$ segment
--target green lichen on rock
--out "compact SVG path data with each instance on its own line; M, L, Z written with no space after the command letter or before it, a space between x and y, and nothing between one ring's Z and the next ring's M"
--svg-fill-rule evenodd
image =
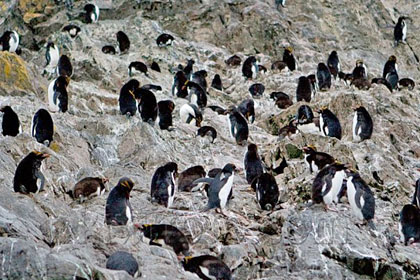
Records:
M302 154L302 150L299 149L299 148L292 144L286 144L285 146L288 157L291 159L301 158Z

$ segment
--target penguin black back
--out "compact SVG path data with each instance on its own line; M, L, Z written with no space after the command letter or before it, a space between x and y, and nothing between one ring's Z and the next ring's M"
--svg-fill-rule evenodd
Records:
M400 223L399 227L401 238L404 244L407 245L420 242L420 209L414 205L410 204L405 205L400 213Z
M138 109L142 119L145 122L152 122L152 123L156 120L158 113L158 108L156 98L153 92L150 91L142 88L139 88L134 91L135 99L139 100L138 105Z
M89 198L89 197L94 195L95 193L98 197L99 196L105 192L106 186L105 188L105 184L109 180L105 178L91 177L86 177L81 180L75 184L75 185L72 192L72 197L73 199L84 198Z
M5 106L1 108L0 107L0 112L3 112L2 125L2 132L3 136L7 136L6 135L16 137L20 132L21 125L18 116L13 110L10 106Z
M57 106L59 111L63 113L65 113L68 109L68 96L67 87L69 83L70 79L67 77L59 76L55 81L53 85L53 91L51 94L52 100L49 100L49 102Z
M57 73L59 76L70 77L73 75L73 68L69 58L67 55L62 55L59 60L57 66Z
M54 128L54 126L52 118L48 111L44 109L39 109L35 114L32 121L31 132L32 137L35 137L38 143L45 144L43 145L49 146L53 140Z
M204 127L200 127L197 131L197 136L199 136L203 137L208 136L211 138L211 143L213 143L217 136L217 132L216 129L210 126L202 126Z
M403 42L404 44L406 40L407 26L405 20L406 19L404 16L400 16L398 19L398 21L394 28L394 39L395 45L398 45L398 43Z
M312 199L313 203L320 203L331 204L333 201L337 203L343 193L342 190L342 182L333 186L333 180L339 171L341 176L342 181L345 176L345 165L337 163L333 163L326 166L319 171L314 180L312 186Z
M257 200L261 208L269 211L274 209L277 204L279 197L279 189L274 176L268 173L264 173L255 178L255 179L252 183L251 187L256 190L256 194Z
M338 74L341 70L341 68L337 52L336 51L332 51L329 56L327 62L328 67L331 74L336 79Z
M152 178L151 185L151 195L152 201L165 206L166 207L170 208L172 205L175 193L175 178L177 175L177 164L173 162L169 162L162 167L157 168Z
M263 165L260 157L258 153L258 149L256 145L252 143L248 145L247 151L244 158L244 166L246 175L246 179L249 184L251 184L254 179L261 175L264 171Z
M203 255L196 257L185 257L182 263L185 270L196 274L202 279L207 280L213 279L218 280L232 280L232 274L228 266L223 262L216 257L208 255Z
M190 192L192 188L196 186L197 185L192 183L199 178L202 178L206 176L206 173L203 167L199 165L188 168L181 172L178 178L178 189L179 191L183 191Z
M314 118L314 115L312 109L307 105L301 105L298 109L298 111L296 115L296 118L299 124L303 124L312 123Z
M131 62L128 68L129 77L130 76L132 76L135 71L140 72L147 75L148 69L146 65L142 62L138 61L133 61L135 62Z
M412 79L408 78L402 78L404 79L400 79L398 83L398 87L401 91L402 88L408 88L409 90L413 90L415 86L415 82Z
M229 128L231 135L235 140L238 145L242 145L246 143L249 134L249 130L247 122L245 118L239 111L239 110L234 107L231 107L228 111Z
M353 136L354 140L358 140L362 141L368 139L370 139L373 131L373 122L371 117L369 113L366 109L366 108L362 106L359 106L354 109L355 113L353 121Z
M196 83L201 86L201 88L205 91L207 91L207 83L206 79L207 75L208 75L206 70L201 70L194 72L192 76L191 81Z
M240 103L238 107L238 111L251 123L254 123L255 119L255 114L254 101L251 99L245 99Z
M255 83L257 84L254 84L249 87L249 91L252 97L254 98L258 98L262 96L265 90L265 86L264 85L260 83Z
M159 47L164 47L172 45L172 42L175 40L173 36L169 34L163 33L157 37L156 42Z
M200 85L196 83L191 81L187 81L181 90L184 90L185 87L189 89L189 93L188 98L190 102L190 103L194 104L200 108L203 108L207 106L207 95L205 91Z
M94 23L98 21L99 17L99 9L97 5L91 3L84 5L85 15L85 22L88 23Z
M242 61L240 57L236 55L234 55L230 57L224 62L229 66L240 66Z
M283 92L273 92L270 94L270 98L274 100L276 105L279 109L285 109L293 105L293 102L287 94Z
M125 271L132 276L135 277L138 272L138 268L139 268L137 260L133 257L130 253L122 251L118 251L114 253L108 258L106 265L106 268L112 270L123 270Z
M319 63L317 69L317 74L316 72L317 77L319 90L327 90L331 88L331 74L328 67L323 63Z
M397 58L393 55L389 57L389 58L385 64L383 70L383 78L386 79L387 74L395 71L396 73L397 71Z
M175 75L173 84L172 89L172 95L175 95L176 92L176 96L182 98L186 98L188 95L188 91L186 86L185 85L188 81L186 76L184 72L182 71L178 71Z
M119 49L121 53L124 53L128 51L130 47L130 41L127 35L122 31L118 31L116 35L119 46Z
M296 70L296 63L295 58L293 54L293 48L289 47L286 47L283 54L283 62L285 62L290 71L292 71Z
M170 100L162 100L164 101L159 101L157 105L159 105L158 106L159 126L161 130L167 129L173 125L172 120L172 114L175 108L175 103Z
M68 25L65 25L67 26L63 27L62 31L64 32L68 32L71 38L74 38L79 34L81 30L79 26L72 24Z
M161 72L161 70L157 62L153 61L151 65L151 69L157 72Z
M134 116L136 114L137 110L137 106L136 99L134 93L135 90L139 88L140 84L138 80L134 79L132 79L125 84L124 84L120 91L119 102L120 111L122 115Z
M300 78L299 76L298 85L296 91L296 97L298 102L301 101L311 102L312 88L311 84L309 80L306 76L301 76Z
M134 186L134 182L130 179L126 177L122 177L119 181L117 185L113 188L109 194L106 202L105 213L105 223L108 225L118 226L121 225L125 225L129 222L132 222L132 209L129 200L130 193Z
M394 91L393 90L392 85L384 78L373 78L371 82L371 84L381 84L385 85L390 92Z
M219 74L215 74L215 75L212 81L211 86L211 87L221 91L223 90L222 82Z
M102 47L102 52L106 54L110 54L114 55L116 54L116 50L114 46L110 45L105 45L107 46Z
M320 115L320 127L321 131L324 136L334 137L338 139L341 139L342 135L342 131L340 123L338 118L329 109L324 107L319 111Z
M361 59L356 61L356 66L353 70L352 74L352 78L353 80L360 79L366 79L368 78L367 73L366 67Z
M183 71L186 77L189 79L191 75L193 72L193 66L195 63L196 62L192 59L188 59L186 67L183 70Z
M31 193L35 193L42 190L45 182L45 178L40 169L43 160L49 157L49 154L43 153L37 151L33 151L24 158L19 163L15 172L13 186L14 184L14 191L26 194Z
M249 56L244 62L242 68L242 74L248 79L250 79L255 78L258 71L258 67L256 63L257 61L255 57L256 56Z

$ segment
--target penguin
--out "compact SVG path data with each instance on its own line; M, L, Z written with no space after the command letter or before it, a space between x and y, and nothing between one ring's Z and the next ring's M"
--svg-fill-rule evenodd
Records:
M362 106L358 106L353 109L354 111L354 115L352 128L353 134L353 140L357 142L359 142L363 141L367 139L370 139L373 131L373 122L371 117L369 113L366 109L366 108Z
M187 79L190 79L191 77L192 72L193 74L193 66L195 63L196 62L192 59L188 59L187 62L187 64L185 68L183 68L183 71Z
M398 21L394 28L394 38L395 46L397 46L400 42L406 44L407 30L406 20L405 22L406 17L402 16L401 15L398 19Z
M225 115L227 114L227 110L219 106L215 105L211 105L206 107L209 108L213 111L215 112L219 115Z
M118 43L118 45L120 53L124 53L128 52L128 51L130 47L130 41L127 35L122 31L118 31L116 34L117 39Z
M228 266L223 262L216 257L209 255L202 255L197 257L185 257L182 261L183 268L187 271L194 273L198 275L200 279L207 280L232 280L232 274Z
M181 255L188 256L190 255L189 250L189 243L185 235L177 228L171 225L165 224L145 224L141 225L135 225L135 227L143 233L144 238L148 241L149 245L161 246L165 245L172 248L178 257Z
M278 136L279 136L279 140L281 140L288 136L290 136L297 133L297 127L295 123L295 120L292 119L288 124L283 127L279 129Z
M114 55L116 54L116 50L114 46L110 45L105 45L107 46L102 47L102 52L106 54L110 54Z
M143 62L137 61L133 61L135 62L131 62L128 68L128 73L130 77L136 74L137 73L142 73L146 75L147 75L148 68L147 67Z
M46 49L45 57L46 59L46 63L45 67L50 67L48 68L56 69L58 62L59 58L60 58L59 54L59 50L57 46L52 42L48 42Z
M155 71L160 73L161 71L159 66L157 62L153 61L151 65L151 69Z
M389 83L391 85L392 89L398 89L398 85L399 79L398 73L395 71L394 71L387 73L385 80L386 79Z
M61 55L57 65L57 74L58 76L71 77L73 74L73 68L69 58L67 55Z
M284 9L286 0L275 0L276 7L277 11L281 5Z
M286 167L288 167L287 161L286 161L285 157L283 157L281 162L280 163L277 167L271 166L271 168L269 168L270 173L274 174L275 175L283 174Z
M322 107L318 112L320 115L320 130L323 136L335 137L336 138L341 140L342 135L342 131L340 123L338 118L326 107Z
M327 61L327 65L332 76L336 79L339 72L341 72L341 67L337 52L335 50L330 53L330 54Z
M387 74L396 71L394 72L398 72L397 58L393 55L391 55L388 59L388 60L385 64L383 70L383 78L386 79Z
M239 105L238 108L237 108L240 113L244 116L246 120L252 124L255 120L255 114L254 101L251 99L245 99L247 100L243 100Z
M256 177L252 182L251 186L256 192L256 197L260 207L264 210L270 211L274 209L278 202L279 196L279 189L274 176L268 173L263 173Z
M385 85L390 92L393 92L392 85L384 78L373 78L371 82L371 84L381 84Z
M414 184L415 189L414 196L413 194L412 204L415 205L420 208L420 180L419 178L416 182L415 186Z
M109 256L109 257L106 263L106 268L112 270L121 270L125 271L130 275L135 278L140 275L139 274L139 270L138 272L139 266L137 261L133 256L133 255L127 252L122 251L118 251Z
M191 81L196 83L201 86L201 87L206 93L207 89L207 83L206 78L208 74L206 70L201 70L194 72L192 75Z
M0 44L2 47L2 51L16 52L18 49L20 38L17 32L15 31L5 31L0 39Z
M212 81L211 86L211 87L221 91L223 90L222 82L219 74L215 74L215 75Z
M31 128L31 135L35 138L37 142L46 145L48 148L52 141L53 141L54 127L53 121L51 116L47 110L43 109L39 109L35 114L32 121Z
M100 11L98 6L94 4L90 3L84 6L85 16L85 22L88 23L96 23L98 20Z
M334 157L326 153L322 152L318 152L316 148L311 145L310 145L303 147L303 149L302 149L305 154L304 160L306 164L309 169L310 173L317 172L329 164L333 164L335 161Z
M201 183L205 183L210 184L208 195L208 203L204 211L206 211L215 208L219 208L223 214L223 209L225 208L229 198L229 196L232 190L234 176L234 172L236 169L235 165L228 163L223 168L214 178L202 178L198 179L193 182L195 184Z
M302 76L300 77L299 77L296 93L297 102L302 101L310 102L312 97L312 88L311 84L309 80L306 76Z
M49 109L54 112L60 112L65 113L68 109L68 96L67 87L71 78L67 77L59 76L59 77L52 81L49 86L48 89L48 95Z
M18 134L22 132L22 129L20 121L17 114L14 111L10 106L5 106L0 108L0 112L4 113L3 114L2 121L2 135L5 136L10 136L14 137L18 135Z
M68 25L67 24L64 28L63 26L62 32L67 32L70 36L70 37L74 39L76 37L77 37L81 30L79 26L72 24Z
M122 177L119 181L117 185L113 188L109 194L106 202L105 213L105 223L108 225L118 226L121 225L131 224L133 220L132 208L129 200L130 194L134 186L134 182L130 178L126 177Z
M86 177L75 184L73 190L68 192L69 195L74 199L79 199L80 201L81 202L94 196L98 196L98 197L104 194L106 190L105 184L109 181L107 178L90 177Z
M24 194L35 193L42 191L45 183L45 178L42 172L41 172L43 160L49 157L50 155L46 153L42 153L38 151L31 151L26 157L21 160L16 169L13 181L14 189L15 192L19 192Z
M268 70L265 66L258 64L258 70L260 73L265 75L266 73L267 75Z
M159 122L158 122L160 129L164 130L168 130L173 124L172 119L172 114L175 108L175 103L170 100L162 100L164 101L159 101L157 105L158 107L158 112Z
M353 71L352 74L352 76L353 80L361 78L366 79L368 79L368 75L367 68L363 61L364 60L358 59L360 60L356 60L356 66Z
M372 230L376 229L374 224L372 220L373 220L375 212L375 200L374 195L367 184L360 176L358 172L352 170L346 169L347 181L346 186L347 190L347 197L353 213L358 219L368 223Z
M327 165L319 171L314 180L312 186L312 203L323 203L326 209L333 203L339 203L340 199L343 194L343 182L346 177L346 167L342 164L335 162L334 163Z
M295 58L293 54L293 48L291 47L286 47L283 54L283 62L285 62L290 71L292 71L296 70L296 62Z
M249 56L244 62L242 68L242 72L243 76L247 79L255 79L257 76L258 72L258 68L257 61L255 57L256 56Z
M172 35L164 33L162 34L161 34L157 37L156 42L158 47L164 47L171 46L173 42L175 39Z
M194 82L187 80L181 89L181 91L185 90L187 87L188 91L188 99L190 103L195 105L201 109L207 106L207 95L204 89L198 84Z
M347 83L353 79L353 77L352 73L345 73L341 71L338 74L339 80L344 81L344 82L347 86L349 84Z
M197 136L205 137L207 136L211 138L211 143L215 143L214 142L217 137L217 133L216 129L210 126L202 126L204 127L200 127L197 131Z
M301 105L298 109L295 119L296 119L298 124L307 124L312 123L314 119L314 115L312 110L310 106L306 105Z
M414 205L410 204L405 205L400 213L399 231L401 239L405 246L420 242L420 209Z
M280 72L287 67L288 67L286 62L282 61L278 60L280 61L275 61L271 66L271 70L279 70Z
M228 109L228 126L230 133L231 137L235 139L237 145L242 145L246 144L248 138L249 132L249 130L247 122L245 118L236 107L232 106Z
M197 106L193 104L184 104L180 109L180 115L181 121L189 124L192 122L191 121L195 120L195 124L197 127L201 127L201 122L203 121L203 117Z
M312 94L311 96L315 96L316 93L320 90L318 80L316 75L314 74L310 74L312 75L308 75L307 78L309 81L311 86Z
M176 96L182 98L186 98L188 95L188 91L186 86L185 88L185 84L188 83L188 80L184 72L183 71L179 71L175 74L174 81L172 87L172 96Z
M162 89L162 87L158 85L150 84L146 84L142 86L139 88L143 90L156 91L161 91Z
M241 58L239 56L235 55L234 55L230 57L224 62L229 66L240 66L242 62Z
M197 179L202 178L206 176L206 173L204 169L201 165L199 165L188 168L180 173L178 179L177 184L178 182L178 191L181 191L190 192L196 185L192 183Z
M255 83L257 84L254 84L249 87L249 91L251 95L251 97L256 98L260 98L263 94L265 90L265 86L264 85L260 83Z
M171 208L173 203L176 190L175 181L176 176L177 178L177 164L173 162L169 162L163 166L159 167L155 172L152 178L151 185L151 196L152 202L155 202L168 208Z
M135 79L132 79L125 84L124 84L120 91L119 102L120 111L122 115L127 115L128 117L133 116L136 114L137 110L137 105L136 98L134 92L138 89L140 85L139 81Z
M415 83L412 79L408 78L404 78L399 80L397 88L400 90L403 88L408 88L410 91L414 89L415 85Z
M259 176L264 173L264 169L263 164L260 157L258 153L258 149L256 145L252 143L248 145L247 150L244 157L244 166L246 177L248 184L251 184L255 178Z
M317 69L316 77L318 82L318 86L319 90L324 91L322 90L327 90L331 88L331 74L328 67L323 63L319 63Z
M140 114L142 119L144 122L153 123L155 122L158 115L158 107L156 98L153 92L150 91L143 88L139 88L134 90L134 95L138 103L138 110Z

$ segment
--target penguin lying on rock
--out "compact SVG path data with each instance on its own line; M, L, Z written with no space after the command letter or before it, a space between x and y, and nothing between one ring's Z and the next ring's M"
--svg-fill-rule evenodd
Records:
M216 257L209 255L203 255L196 257L185 257L182 262L182 264L185 270L192 272L198 275L200 279L207 280L232 280L232 274L229 268L226 264Z

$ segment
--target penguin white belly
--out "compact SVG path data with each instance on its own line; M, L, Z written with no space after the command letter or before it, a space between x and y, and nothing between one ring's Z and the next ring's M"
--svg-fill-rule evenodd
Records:
M258 70L257 71L257 67L254 65L253 64L251 68L252 74L252 78L255 79L256 79Z
M191 98L190 103L196 105L198 108L198 105L197 100L198 102L198 97L196 93L195 93L191 95Z
M20 41L19 36L16 31L13 31L13 35L11 37L9 41L9 47L10 45L9 51L12 52L16 52L17 48L18 48L19 42Z
M226 206L229 194L232 188L233 183L234 173L232 173L232 174L229 178L224 186L223 185L219 192L220 205L222 209Z
M73 28L69 30L69 34L72 36L75 36L77 33L77 29L75 28Z
M57 66L59 58L59 51L57 45L56 47L55 45L53 49L50 49L50 66L55 68Z
M169 184L167 188L168 194L168 208L171 208L173 204L175 193L175 186L174 182L175 182L173 173L172 175L171 173L172 180L171 184ZM173 191L173 195L172 193Z
M338 197L338 193L339 195L342 185L343 181L346 175L344 170L343 170L336 172L334 177L332 180L332 184L331 191L334 203L338 203L339 198Z
M324 128L324 121L321 113L319 120L320 122L320 126L321 134L324 136L326 136L325 133L323 126Z
M106 189L104 188L100 193L101 196L105 193Z
M90 17L92 22L93 23L97 21L95 14L96 13L91 13ZM95 9L96 11L96 8Z
M405 237L402 231L402 225L400 221L398 224L398 228L400 236L400 241L403 243L405 243Z
M98 21L100 12L99 7L95 5L95 15L94 13L95 18L95 22Z
M56 80L54 80L49 84L48 91L48 97L49 109L54 112L55 112L59 111L58 103L57 105L54 101L54 85Z
M130 208L127 204L126 209L126 216L128 220L127 223L132 223L132 217Z
M32 118L31 125L31 136L34 137L35 137L36 129L36 124L34 122L34 118Z
M356 198L356 189L352 181L353 179L353 177L351 177L347 182L347 188L348 200L354 215L358 218L358 219L363 220L363 215L360 208L357 205L355 200Z
M361 141L360 140L360 137L356 131L356 128L358 120L358 115L356 111L354 114L352 128L353 136L353 140L357 142Z
M309 155L305 154L304 159L305 164L310 171L310 164L307 158L308 158Z
M323 196L323 200L326 205L328 205L332 204L333 200L333 198L332 189L330 189L328 193L324 195ZM324 183L324 184L322 188L322 192L323 194L326 190L327 183Z
M405 43L407 31L407 26L405 23L402 30L402 41L404 41Z
M38 177L36 180L37 191L36 192L37 194L40 190L41 186L41 181Z
M189 115L195 116L194 110L187 104L185 104L181 107L180 112L180 117L182 121L182 122L186 123L187 119L188 119Z
M172 39L169 39L165 44L166 46L170 46L172 43Z
M319 169L314 160L313 162L312 160L311 164L313 173L314 172L318 172Z
M227 115L228 128L230 136L233 138L235 138L233 134L232 133L232 125L229 115Z
M100 197L99 196L101 195L101 189L102 188L98 187L96 192L96 196Z
M211 276L209 272L209 269L205 267L201 266L199 266L200 271L208 278L212 280L216 280L218 279L214 276Z
M338 61L337 67L339 73L341 70L341 66L339 62Z

